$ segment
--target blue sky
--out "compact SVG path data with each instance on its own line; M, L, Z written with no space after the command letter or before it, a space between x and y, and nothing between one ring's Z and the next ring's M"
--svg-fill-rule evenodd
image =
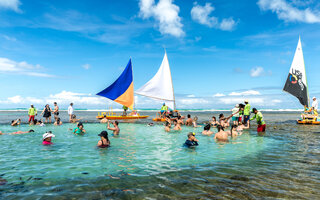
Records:
M320 78L318 79L320 44L320 3L315 0L259 0L225 1L221 0L209 1L158 0L80 1L64 1L0 0L0 72L1 86L0 108L28 107L31 102L42 108L45 103L56 101L64 108L71 100L77 108L94 108L121 107L108 100L94 95L109 85L118 77L131 57L133 62L135 86L136 90L149 80L158 71L166 48L172 73L178 108L204 108L211 109L230 108L236 103L249 99L252 105L261 108L300 108L298 101L293 97L281 91L287 77L299 36L301 36L307 73L310 96L319 95ZM162 103L141 97L136 97L136 108L159 108Z

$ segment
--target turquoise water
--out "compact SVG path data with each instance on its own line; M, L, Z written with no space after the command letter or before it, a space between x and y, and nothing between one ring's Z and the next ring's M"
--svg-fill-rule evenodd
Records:
M226 162L230 162L238 160L245 156L257 154L262 151L272 149L272 146L278 144L279 141L266 137L259 137L245 133L240 137L233 139L228 144L218 144L213 140L213 136L204 136L200 134L201 128L196 129L184 127L184 131L173 131L169 133L165 132L163 126L159 125L149 127L144 124L121 124L121 134L118 136L113 136L109 130L110 135L111 147L107 149L101 149L96 147L99 137L96 135L107 128L102 124L86 124L87 135L79 136L72 134L69 128L73 128L74 124L66 124L61 126L31 127L22 125L19 129L23 130L34 129L36 133L30 133L19 135L2 135L0 142L2 148L0 162L6 164L0 166L0 170L6 172L6 179L10 182L15 182L21 178L26 180L29 176L50 180L62 180L68 177L82 177L86 173L86 178L109 175L116 176L120 174L127 173L133 176L141 176L154 175L167 172L191 168L211 163ZM200 145L194 149L189 149L181 146L187 138L186 136L189 131L199 132L197 136ZM56 136L53 140L54 145L50 146L42 146L42 134L50 129ZM12 131L12 127L2 127L3 132L7 132Z
M106 129L106 125L94 123L84 124L88 134L84 136L77 136L72 134L69 128L74 128L75 124L65 124L61 126L48 125L43 127L23 125L16 127L1 125L1 132L35 129L35 133L30 133L19 135L0 135L0 199L103 199L107 198L118 199L252 199L258 198L307 199L316 199L320 197L318 193L320 182L320 152L319 147L320 135L317 127L303 126L296 125L290 121L280 123L269 121L267 128L267 134L263 137L258 137L254 127L226 144L218 144L210 137L199 134L203 128L182 127L183 131L166 133L162 124L149 127L144 124L120 123L120 136L115 137L109 132L111 147L107 149L95 148L99 138L97 134ZM190 130L196 132L200 143L194 150L182 147ZM57 137L53 138L54 146L42 146L42 134L50 129Z

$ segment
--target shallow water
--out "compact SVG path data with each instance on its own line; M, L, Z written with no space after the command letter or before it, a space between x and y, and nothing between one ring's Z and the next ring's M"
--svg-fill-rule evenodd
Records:
M288 199L319 199L320 179L320 151L319 147L320 137L319 128L315 126L298 126L292 120L293 116L282 117L269 115L265 116L268 124L266 136L262 137L257 136L254 127L226 144L218 144L210 137L197 134L200 145L194 149L182 148L188 131L201 132L202 128L189 128L183 127L183 131L179 132L166 133L160 124L149 128L144 124L120 123L121 135L114 138L110 132L111 147L107 149L99 149L95 147L99 139L97 135L100 131L105 130L106 125L93 123L84 125L88 133L84 136L73 135L68 129L73 128L74 124L65 124L61 126L32 127L36 132L20 135L0 135L0 177L8 182L2 185L0 180L0 198L7 199L71 199L99 199L103 198L126 199L231 199L281 198ZM57 136L53 139L54 145L50 146L42 146L42 134L49 129ZM27 124L14 128L3 124L0 129L4 132L31 129ZM201 112L198 116L207 116Z

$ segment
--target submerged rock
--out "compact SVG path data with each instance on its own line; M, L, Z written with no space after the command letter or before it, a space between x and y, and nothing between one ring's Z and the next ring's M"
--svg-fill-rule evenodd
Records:
M234 175L236 176L232 176L230 179L234 180L245 181L249 181L249 178L244 176L238 175Z

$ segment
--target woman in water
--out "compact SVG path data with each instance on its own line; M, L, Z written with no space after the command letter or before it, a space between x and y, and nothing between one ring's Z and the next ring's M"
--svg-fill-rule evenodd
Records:
M210 122L212 127L216 128L217 126L218 124L219 126L219 122L216 121L216 117L214 116L212 116L212 118L211 122Z
M209 136L213 134L212 130L211 132L210 130L211 126L212 125L208 124L204 126L204 131L201 133L204 135L208 135Z
M173 120L174 126L174 130L182 130L181 126L180 125L176 119Z
M41 144L45 145L49 145L53 144L51 141L52 137L55 137L54 133L53 135L51 131L49 131L44 134L43 135L43 143Z
M62 122L60 118L58 117L56 121L55 120L54 125L58 126L62 125Z
M74 127L73 133L77 135L83 135L87 132L86 131L84 128L82 123L80 121L75 129Z
M229 135L232 137L236 137L242 134L242 132L238 132L238 126L236 125L232 125L230 130Z
M170 132L171 126L171 125L167 120L165 123L165 130L166 132Z
M101 148L105 148L110 146L110 140L108 139L108 135L107 131L102 131L98 136L102 137L101 138L101 141L100 139L97 145L97 147Z
M49 123L51 123L51 114L52 110L49 105L50 104L46 104L45 107L42 112L41 115L43 114L43 116L45 119L45 123L47 123L49 119Z
M199 117L195 116L192 123L193 123L193 127L195 128L200 127L202 127L197 125L198 118Z

